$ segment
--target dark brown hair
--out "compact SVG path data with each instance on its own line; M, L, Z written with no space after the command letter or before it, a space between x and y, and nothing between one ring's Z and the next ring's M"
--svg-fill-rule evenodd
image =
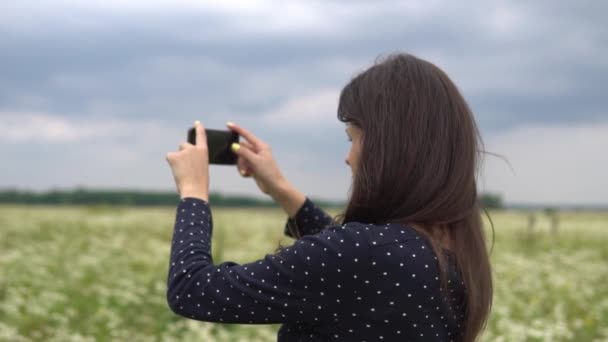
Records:
M490 264L481 217L476 182L483 143L470 108L455 85L443 71L433 64L409 54L397 53L379 60L368 69L354 77L341 91L338 109L338 120L356 125L362 130L361 150L354 174L350 197L345 211L333 219L341 224L352 221L380 224L391 222L409 224L427 238L438 258L443 285L447 276L446 256L437 238L438 232L449 237L451 249L466 289L463 341L474 341L485 327L491 309L493 288Z

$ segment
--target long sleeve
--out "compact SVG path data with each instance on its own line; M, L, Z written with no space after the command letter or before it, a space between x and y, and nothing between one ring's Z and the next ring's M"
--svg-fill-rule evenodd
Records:
M212 215L208 202L198 198L188 197L181 200L178 205L170 255L167 288L167 302L172 311L179 315L201 321L232 323L267 324L286 322L306 322L317 323L330 321L335 318L342 305L354 306L346 300L340 301L345 289L349 289L353 282L344 280L356 278L358 273L363 276L368 257L366 251L367 243L359 233L355 234L349 227L358 228L358 224L337 225L318 234L304 236L291 246L282 248L275 254L266 254L263 258L244 264L227 261L217 265L213 264L211 250L212 228ZM328 222L320 218L321 211L313 211L314 215L319 215L319 222ZM310 216L300 214L299 219ZM309 230L315 226L308 225ZM305 207L312 211L313 207Z
M335 223L329 215L319 207L307 196L306 200L293 217L288 217L284 229L284 234L289 237L296 238L299 236L303 236L317 233L328 226Z

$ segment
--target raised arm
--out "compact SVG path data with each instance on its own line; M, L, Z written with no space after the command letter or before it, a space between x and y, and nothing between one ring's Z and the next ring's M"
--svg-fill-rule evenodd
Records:
M297 239L303 236L316 233L320 231L331 224L338 224L324 211L319 207L308 197L299 191L287 181L279 183L282 185L276 187L276 190L271 193L272 198L284 209L288 216L284 228L284 235Z
M288 216L284 229L284 235L297 239L303 236L316 233L332 223L332 218L309 200L304 194L299 191L284 177L272 155L271 149L269 145L254 135L248 130L233 123L226 123L230 129L246 139L238 144L233 144L233 152L238 156L237 166L243 177L253 176L260 190L269 195L284 209Z
M267 254L261 259L244 264L227 261L217 265L213 264L211 249L212 227L212 215L208 202L200 199L187 197L179 201L171 249L167 288L167 303L175 313L195 320L230 323L271 324L291 321L312 322L329 321L335 319L344 305L353 306L343 296L352 284L343 281L363 272L362 266L367 264L366 244L361 235L352 233L351 224L344 226L335 226L318 234L304 236L291 246L282 248L275 254Z
M304 202L293 217L288 216L284 229L284 235L297 239L303 236L317 233L332 224L336 224L330 216L313 202L309 197L306 197Z

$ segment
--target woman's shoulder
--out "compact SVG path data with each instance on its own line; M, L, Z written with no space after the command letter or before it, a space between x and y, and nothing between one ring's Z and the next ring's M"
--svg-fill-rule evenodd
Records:
M332 226L317 234L321 239L329 237L342 250L351 251L346 256L358 259L361 265L365 264L368 270L379 277L384 277L390 274L401 274L398 278L407 275L409 285L423 287L438 276L437 257L430 244L420 233L411 226L399 223L375 224L356 222L350 222L345 224ZM360 268L353 268L353 271L360 271Z
M425 238L412 227L408 225L397 223L376 224L352 221L339 225L331 225L318 234L321 234L341 236L364 243L371 248L394 244L403 244L421 246L427 244Z

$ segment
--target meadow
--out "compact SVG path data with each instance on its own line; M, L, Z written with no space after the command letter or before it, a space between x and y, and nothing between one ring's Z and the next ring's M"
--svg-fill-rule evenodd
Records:
M78 207L50 206L0 206L0 341L131 341L275 341L278 325L238 325L201 322L175 316L167 306L165 296L169 249L176 207L147 208L99 206ZM482 341L608 341L608 213L574 212L561 213L558 234L551 233L549 219L543 212L537 213L537 225L532 232L528 231L528 214L515 211L495 211L490 213L494 224L495 240L491 256L495 286L493 311ZM215 263L227 260L249 263L275 250L280 245L290 245L293 240L282 235L286 214L277 209L225 209L212 207L214 220L213 253ZM488 246L493 238L488 226Z

